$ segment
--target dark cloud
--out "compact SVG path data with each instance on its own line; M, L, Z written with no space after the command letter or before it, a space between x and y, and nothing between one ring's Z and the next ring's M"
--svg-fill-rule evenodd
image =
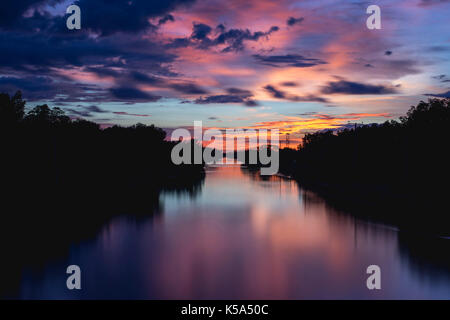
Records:
M295 102L320 102L324 103L328 102L328 100L322 97L310 94L308 95L303 96L295 95L289 93L278 89L275 86L271 85L267 85L262 88L264 89L273 97L278 99L282 99Z
M442 75L432 76L432 78L439 81L440 82L445 83L450 82L450 78L445 75L446 74L440 74Z
M83 108L85 108L85 110L86 110L93 113L106 113L109 111L104 110L99 107L95 105L91 105Z
M105 0L79 0L72 2L81 8L82 18L82 30L94 33L99 36L106 36L118 33L138 33L147 30L155 30L161 25L169 21L174 21L173 16L169 13L178 8L189 6L195 2L195 0L171 0L159 1L137 0L117 0L113 1ZM34 20L33 26L37 28L37 16L49 16L44 10L46 6L53 6L56 4L64 2L66 0L24 0L18 1L6 0L2 0L0 4L0 27L15 28L26 25L30 26L29 22ZM52 17L52 22L47 18L46 26L56 22L59 30L65 29L65 20L68 15L57 17ZM40 9L34 11L35 16L30 17L28 16L24 17L24 12L30 12L30 9ZM157 25L153 25L150 21L151 18L159 18Z
M192 40L193 39L202 40L204 39L211 33L212 29L211 27L205 24L199 23L194 23L193 26L193 31L191 35Z
M259 106L259 103L257 101L253 100L245 100L244 104L246 105L244 106L250 107L254 107Z
M355 82L348 81L344 80L338 80L340 81L329 82L322 88L321 92L324 94L353 94L357 95L364 94L387 94L396 93L396 89L392 87L388 87L381 85L374 85Z
M99 107L95 105L85 106L81 105L77 105L76 108L65 108L64 110L67 112L71 115L83 117L91 117L96 113L108 113L108 111L104 110Z
M292 81L284 81L286 82L281 82L280 85L286 87L298 87L299 85L299 83Z
M295 17L290 17L286 22L288 26L292 26L296 24L299 24L304 21L304 17L294 18Z
M169 87L179 92L187 94L206 94L207 92L206 90L193 83L174 83L169 85Z
M368 68L373 68L375 67L371 64L365 64L364 66Z
M195 100L195 103L200 104L209 104L216 103L220 104L225 103L245 103L244 99L240 96L230 95L214 95L212 96L208 96L204 98L202 97Z
M204 94L208 93L207 91L198 85L192 82L176 82L172 79L167 79L153 75L144 74L144 73L136 71L132 71L129 75L125 77L127 83L132 83L134 82L144 84L148 84L152 85L156 87L165 88L169 88L181 93L190 94Z
M114 101L124 98L127 102L138 101L156 101L159 97L135 90L125 90L132 88L135 83L145 83L170 88L173 81L161 80L161 77L175 77L170 65L177 58L174 54L166 52L164 45L141 37L133 16L154 18L161 17L159 24L172 21L173 17L167 11L191 1L172 0L156 4L148 1L108 1L98 0L74 2L82 7L82 30L75 32L69 32L65 26L65 16L53 16L44 10L48 4L57 4L58 0L26 1L1 1L0 16L3 12L12 13L9 19L0 19L0 74L15 75L9 79L4 78L0 86L3 91L22 90L26 99L33 101L42 99L59 104L78 101ZM82 72L91 72L102 78L112 77L116 85L111 91L95 84L91 85L81 84L66 71L73 70L75 66ZM123 24L113 18L116 14L126 18ZM141 25L141 31L148 26L148 18ZM174 87L174 90L185 91L190 88ZM91 30L97 31L97 36L92 38ZM93 14L95 18L93 24L88 26ZM119 13L118 9L124 6L128 8ZM28 11L32 7L40 10Z
M13 0L2 0L0 3L0 28L10 27L16 24L19 20L23 19L24 13L31 8L35 8L40 6L45 3L51 1L45 0L23 0L19 1ZM60 1L54 0L51 2L56 3L64 1L62 0Z
M69 115L83 117L92 117L92 114L89 112L83 109L80 109L66 108L65 111L69 113Z
M53 80L49 77L43 76L27 76L22 78L9 76L2 76L0 79L0 90L3 92L10 92L20 90L32 94L39 92L46 91L50 90L54 84Z
M230 94L231 94L244 97L245 98L247 98L253 96L253 93L251 91L247 90L245 90L237 88L229 88L225 90Z
M150 28L151 29L155 27L149 21L150 18L162 17L160 21L165 22L172 20L168 14L176 8L194 3L194 0L171 0L159 1L137 0L118 0L114 1L106 0L78 0L73 3L82 8L82 27L103 36L114 34L120 32L129 32L131 33L140 32Z
M267 85L263 88L268 92L275 98L281 99L285 99L286 97L286 93L282 91L275 88L275 87L271 85Z
M387 50L387 52L386 50L384 54L388 56L392 55L393 52L389 50Z
M431 77L434 79L441 80L447 77L446 76L445 74L439 74L441 75L433 76Z
M250 98L254 95L251 91L247 90L243 90L238 88L229 88L226 90L228 94L214 95L199 98L194 101L197 104L212 104L237 103L241 103L249 107L257 106L259 104Z
M161 78L156 77L153 75L148 75L138 71L133 71L130 73L130 77L132 81L135 81L139 83L155 85L161 85L165 83Z
M447 91L447 92L436 94L430 94L432 93L425 94L423 95L427 96L439 98L450 98L450 91Z
M0 92L14 93L18 90L22 91L25 99L31 101L45 100L59 103L79 101L83 100L88 101L98 101L102 99L108 99L107 94L103 89L94 85L90 85L75 83L61 79L54 79L48 76L33 76L20 74L16 76L0 76Z
M75 102L123 101L130 103L145 101L156 101L162 97L138 89L142 84L163 89L169 89L179 93L193 95L208 94L208 91L194 82L180 80L176 78L180 75L172 71L172 63L178 58L176 54L168 52L165 44L157 39L142 37L142 32L175 20L171 13L174 9L191 4L195 0L170 0L162 2L139 0L110 1L104 0L78 0L73 2L82 9L82 29L76 32L69 31L65 26L67 15L55 15L47 12L49 6L63 1L55 0L42 0L38 1L26 0L14 2L7 0L0 3L0 30L0 74L15 76L0 80L0 89L10 92L21 89L26 98L32 101L43 99L53 103L64 104ZM223 25L219 25L214 29L203 23L194 23L192 35L186 39L176 39L176 46L194 45L204 48L219 46L222 51L236 51L243 50L246 41L256 41L278 30L275 26L266 31L251 32L247 29L228 29ZM80 83L74 75L78 72L89 72L114 83L110 89L96 84L85 85ZM249 98L242 98L242 94L229 93L238 97L247 105L257 104Z
M252 57L262 64L274 67L300 67L298 68L310 67L328 63L322 60L314 58L307 58L301 55L292 54L286 55L281 55L264 56L256 54Z
M163 18L159 19L158 24L159 25L165 24L166 23L170 21L173 22L175 21L174 17L170 14L166 14Z
M175 82L175 80L170 79L166 79L152 75L148 75L140 72L133 72L129 75L131 79L126 79L130 81L135 81L138 83L148 84L152 85L156 87L165 88L169 88L181 93L188 94L204 94L209 93L205 89L196 84L192 82Z
M127 87L120 87L116 88L113 88L109 89L109 90L113 96L115 98L122 101L133 101L152 102L157 101L162 97L153 95L135 88Z
M57 68L70 68L74 66L87 68L91 65L101 66L90 70L104 76L110 67L126 67L131 70L140 70L145 69L154 73L170 75L170 71L163 65L173 62L177 56L165 52L162 46L147 40L120 35L109 38L94 39L83 33L78 38L68 38L43 32L33 33L1 32L0 37L0 67L16 70L44 73ZM122 62L126 60L126 65Z
M193 31L189 38L177 38L171 41L168 45L169 48L187 47L192 46L201 49L208 49L212 47L220 46L224 47L221 52L241 51L245 49L245 41L257 41L261 38L266 37L280 29L276 26L272 26L268 31L264 32L260 31L252 32L248 29L231 29L227 30L225 26L221 24L216 27L214 33L212 27L202 23L193 23Z
M125 112L113 112L114 114L118 115L133 116L144 117L148 117L151 115L143 114L136 114Z
M244 40L258 41L262 37L268 36L268 35L279 30L278 26L273 26L266 32L262 32L260 31L252 33L248 29L244 30L240 29L231 29L220 34L214 41L218 44L227 44L228 46L223 50L224 52L231 51L240 51L244 49Z

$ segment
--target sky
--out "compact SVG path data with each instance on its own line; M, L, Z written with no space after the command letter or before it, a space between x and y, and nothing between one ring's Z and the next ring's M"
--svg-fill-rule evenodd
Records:
M338 128L355 123L380 123L404 115L411 106L432 97L450 97L450 25L448 21L450 6L449 0L323 1L265 0L111 0L3 0L0 4L0 92L12 93L21 89L29 107L46 103L50 106L63 108L70 117L94 121L105 127L115 124L126 126L137 123L154 124L169 131L180 127L191 128L194 121L202 121L204 128L279 128L282 141L288 132L292 144L298 143L305 133L331 128ZM72 3L81 8L81 30L68 30L66 9ZM381 10L381 29L367 29L368 5L378 5Z

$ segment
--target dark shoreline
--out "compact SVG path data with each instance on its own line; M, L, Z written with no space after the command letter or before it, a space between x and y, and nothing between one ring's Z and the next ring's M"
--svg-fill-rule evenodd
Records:
M413 196L393 190L390 186L372 185L326 183L291 175L288 171L284 173L290 176L303 188L313 192L322 197L336 209L348 212L358 218L365 219L375 222L387 224L397 227L402 231L430 236L449 237L450 233L448 226L448 221L445 216L434 215L430 217L430 210L440 210L440 204L436 203L430 205L429 201L437 201L429 198L421 199L419 195Z

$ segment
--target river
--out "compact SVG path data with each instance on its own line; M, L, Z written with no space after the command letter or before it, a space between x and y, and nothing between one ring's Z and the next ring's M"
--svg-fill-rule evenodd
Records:
M202 187L197 193L161 192L159 211L147 217L120 216L110 221L94 238L72 245L67 256L50 262L38 270L24 268L19 291L19 298L28 299L218 299L415 299L450 299L450 270L448 258L449 239L421 239L414 235L403 234L391 226L360 220L349 214L333 208L327 201L311 192L304 190L293 180L276 176L263 180L258 175L237 166L208 167ZM66 267L76 263L81 269L81 290L68 290L66 286ZM381 290L368 290L366 286L368 265L378 265L381 270Z

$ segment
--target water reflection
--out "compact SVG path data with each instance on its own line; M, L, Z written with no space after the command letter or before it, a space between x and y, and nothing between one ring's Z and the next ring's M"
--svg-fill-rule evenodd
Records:
M449 241L425 241L398 233L394 228L356 219L351 215L336 210L315 194L300 188L294 181L279 177L260 178L258 174L238 167L209 167L202 189L192 194L164 192L160 195L161 214L143 220L119 217L106 225L95 240L73 245L67 258L48 265L37 274L27 271L23 272L20 298L90 298L187 299L235 299L368 298L450 298L450 268L447 258ZM65 289L65 267L70 264L79 264L83 273L83 290L76 292ZM382 291L369 291L366 287L366 267L372 264L380 265L382 272Z

